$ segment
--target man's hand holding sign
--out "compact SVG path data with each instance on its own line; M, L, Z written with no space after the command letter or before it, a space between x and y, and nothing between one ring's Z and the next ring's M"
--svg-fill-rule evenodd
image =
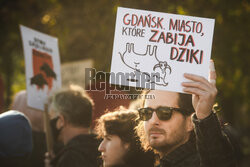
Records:
M203 77L198 76L193 74L184 74L185 78L189 79L190 80L194 82L185 82L181 84L184 86L184 92L190 93L193 94L193 105L198 119L203 119L210 115L214 104L217 93L216 84L216 74L214 66L214 63L211 59L210 64L210 70L209 81Z

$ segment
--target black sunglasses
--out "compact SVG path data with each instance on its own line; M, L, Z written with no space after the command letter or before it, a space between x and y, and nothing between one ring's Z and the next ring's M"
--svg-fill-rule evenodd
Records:
M169 107L165 107L161 106L155 109L148 107L146 108L142 108L138 109L140 119L144 121L148 121L152 116L154 111L156 112L157 117L161 120L165 121L170 119L172 115L173 110L174 111L177 111L181 113L185 113L185 109L179 108Z

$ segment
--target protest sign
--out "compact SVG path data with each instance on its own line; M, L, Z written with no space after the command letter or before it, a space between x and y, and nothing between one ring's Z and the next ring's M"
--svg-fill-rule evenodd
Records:
M62 77L61 75L62 81L62 85L63 87L67 87L71 84L75 84L80 86L84 88L85 88L85 69L88 68L93 68L93 65L94 63L92 59L88 59L86 60L78 61L65 63L61 65L61 71Z
M21 25L20 28L22 37L25 60L26 82L27 95L28 95L27 99L27 103L30 107L42 110L44 110L44 103L50 93L56 89L60 88L61 86L60 62L58 46L58 39L50 36L31 29Z
M111 68L110 83L113 84L155 89L166 90L177 92L182 92L183 87L181 85L182 82L187 81L182 74L186 73L190 73L202 76L208 79L209 67L209 62L211 55L212 42L214 26L214 19L188 16L164 13L133 9L118 7L116 21L116 23Z

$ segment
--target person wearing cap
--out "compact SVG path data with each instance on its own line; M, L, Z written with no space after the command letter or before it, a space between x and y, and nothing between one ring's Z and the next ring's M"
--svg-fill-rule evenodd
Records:
M32 129L33 147L29 164L27 164L27 167L44 167L44 155L46 151L46 143L45 134L43 128L44 124L43 123L43 111L29 107L27 103L27 91L25 90L21 90L15 94L11 108L12 110L16 110L21 112L26 116L27 116L30 121Z
M148 94L153 94L156 99L145 99L143 108L138 109L140 118L141 120L136 128L141 141L142 145L145 150L152 150L159 155L160 160L159 167L231 167L236 166L236 161L231 143L229 142L228 138L222 130L216 115L212 110L215 100L217 92L216 84L215 83L216 75L213 63L211 60L210 76L209 81L203 77L191 74L184 74L184 77L190 81L182 83L183 91L190 94L180 93L156 90L149 91Z
M14 110L11 110L0 114L0 166L3 167L26 167L30 159L30 155L32 151L32 131L30 123L27 117L22 113Z

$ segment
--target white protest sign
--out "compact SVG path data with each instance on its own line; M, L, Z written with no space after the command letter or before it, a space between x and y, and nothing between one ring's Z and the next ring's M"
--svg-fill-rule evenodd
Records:
M59 55L58 44L58 39L50 36L31 29L21 25L20 28L22 37L25 60L26 82L27 96L28 94L27 102L28 106L32 107L37 109L44 110L44 103L47 98L51 92L61 87L60 59Z
M118 7L117 14L114 41L112 58L110 83L113 84L155 89L166 90L177 92L182 92L183 87L181 85L182 82L187 81L182 74L186 73L190 73L202 76L208 79L209 67L209 61L211 57L211 52L214 24L214 19L188 16L132 9Z
M88 68L93 68L93 65L94 63L92 59L86 59L88 60L77 61L73 62L65 63L61 65L62 82L62 86L64 87L68 87L71 84L76 84L84 88L85 86L85 69Z

